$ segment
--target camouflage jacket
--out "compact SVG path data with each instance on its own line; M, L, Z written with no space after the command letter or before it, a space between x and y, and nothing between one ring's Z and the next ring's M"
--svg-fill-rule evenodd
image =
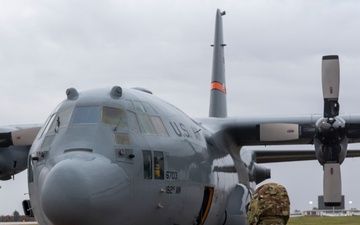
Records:
M266 225L281 225L286 224L289 218L290 208L290 202L288 194L286 190L282 185L274 183L269 183L261 186L256 190L254 195L250 202L248 210L248 220L250 225L259 225L257 224Z

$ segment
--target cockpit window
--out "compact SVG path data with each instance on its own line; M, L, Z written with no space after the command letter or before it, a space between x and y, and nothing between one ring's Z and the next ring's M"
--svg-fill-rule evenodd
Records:
M144 102L142 102L143 105L147 113L152 114L157 114L157 113L153 107L148 103Z
M68 109L63 111L62 111L58 113L55 117L55 118L52 122L51 126L49 130L49 132L57 132L58 129L68 125L69 123L72 111L72 109Z
M142 103L138 101L133 101L133 103L135 107L135 111L140 112L146 112L144 107Z
M150 116L150 118L155 128L157 135L162 136L169 136L169 135L160 117L156 116Z
M60 125L60 128L68 125L71 117L72 109L69 109L61 112L60 111L58 115L60 122L59 120Z
M129 99L128 101L130 102L127 106L129 110L135 110L137 112L145 112L151 114L157 114L156 110L148 103L147 102L133 101L132 103L134 104L130 104L131 102Z
M127 123L126 116L124 110L116 108L104 106L102 109L102 115L101 122L105 124L113 126L117 128L127 128Z
M130 100L126 100L126 108L129 110L135 111L134 105L132 101Z
M74 113L71 124L88 124L97 123L99 120L99 107L97 106L82 106L80 107L76 107L74 111Z
M45 148L49 147L52 143L54 139L55 135L50 135L45 137L43 142L41 148Z
M149 135L156 135L156 132L150 120L148 115L144 113L139 113L138 116L139 121L141 128L141 130L144 134Z
M55 116L55 114L53 114L46 120L45 124L39 132L41 135L38 137L41 138L45 132L46 134L50 126L50 124L52 124L54 120Z
M129 127L131 131L135 131L136 133L140 133L140 126L136 115L135 112L129 111L128 109L128 115Z

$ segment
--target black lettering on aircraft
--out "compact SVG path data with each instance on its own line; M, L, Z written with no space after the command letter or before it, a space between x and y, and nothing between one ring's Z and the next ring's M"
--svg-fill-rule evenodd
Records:
M180 123L180 126L184 132L183 136L189 138L191 138L191 136L190 136L188 131L186 129L184 124Z
M174 189L175 191L175 186L166 186L166 194L173 194Z
M175 122L170 122L170 124L175 132L179 137L182 137L182 134L180 130Z
M166 186L166 192L164 193L169 194L181 194L181 186Z
M181 194L181 186L176 186L176 192L174 193L178 194Z
M178 179L178 175L176 171L167 171L166 174L166 179Z
M181 137L192 138L192 137L186 128L186 126L182 123L177 124L176 122L170 122L170 124L177 136Z

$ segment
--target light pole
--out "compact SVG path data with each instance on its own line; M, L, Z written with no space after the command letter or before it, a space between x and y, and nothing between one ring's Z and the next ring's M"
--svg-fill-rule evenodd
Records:
M311 201L309 201L310 207L309 215L311 215L312 207L313 202Z
M352 202L353 201L349 201L349 212L351 216L351 212L352 206L351 208Z

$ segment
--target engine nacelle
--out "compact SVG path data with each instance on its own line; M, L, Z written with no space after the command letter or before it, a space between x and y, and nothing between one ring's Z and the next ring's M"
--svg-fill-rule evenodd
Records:
M252 151L241 151L241 158L242 160L245 164L248 170L249 181L258 184L267 179L271 178L271 171L270 169L256 163L256 156L254 152Z
M26 169L27 167L27 159L30 146L9 146L11 147L4 148L0 148L0 180L10 180L13 175L18 173Z
M267 179L271 178L271 171L270 169L256 163L254 163L252 168L249 172L249 177L250 181L255 181L256 184L258 184Z

